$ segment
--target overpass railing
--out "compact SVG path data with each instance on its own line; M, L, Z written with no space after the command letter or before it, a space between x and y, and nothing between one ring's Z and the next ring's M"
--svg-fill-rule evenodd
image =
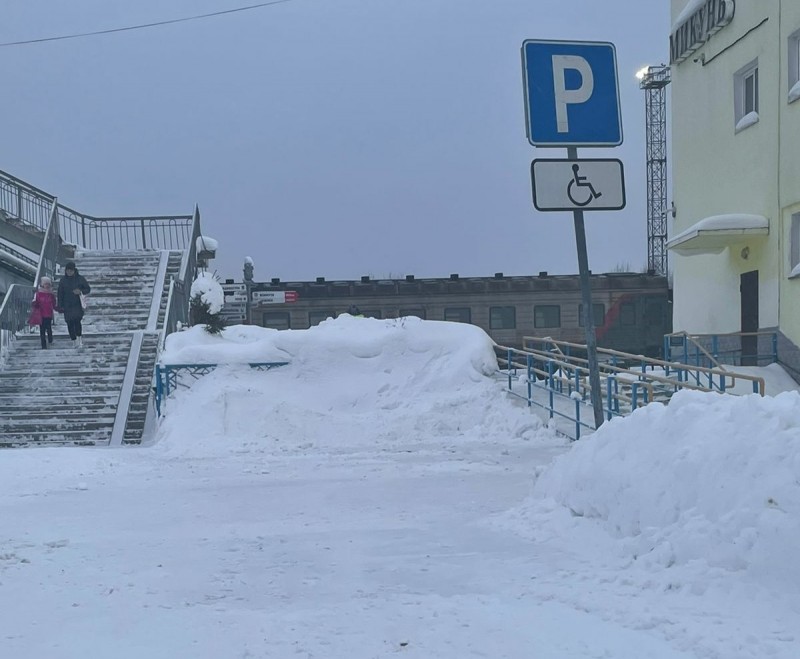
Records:
M13 221L29 229L45 233L51 223L52 206L56 205L59 221L59 234L64 242L88 249L107 250L128 250L151 249L178 250L194 249L193 240L199 233L199 225L195 227L195 221L199 222L199 214L196 210L194 215L177 215L97 217L82 213L57 202L56 197L5 172L0 171L0 219Z

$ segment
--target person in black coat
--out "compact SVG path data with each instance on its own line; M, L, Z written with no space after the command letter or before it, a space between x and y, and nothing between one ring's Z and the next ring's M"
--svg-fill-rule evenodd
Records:
M84 310L81 301L81 294L86 295L90 293L90 286L84 277L79 274L74 262L68 261L65 266L64 276L60 280L57 293L57 310L63 313L70 337L77 347L82 347L82 328L81 321L84 315Z

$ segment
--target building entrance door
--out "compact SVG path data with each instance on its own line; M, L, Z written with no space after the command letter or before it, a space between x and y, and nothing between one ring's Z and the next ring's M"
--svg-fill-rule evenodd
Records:
M741 333L758 332L759 326L758 270L742 273L740 279L741 323ZM757 335L747 336L742 335L741 340L741 365L757 365L758 339Z

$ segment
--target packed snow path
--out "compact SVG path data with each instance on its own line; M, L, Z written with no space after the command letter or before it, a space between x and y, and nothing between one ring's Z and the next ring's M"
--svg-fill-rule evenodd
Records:
M267 373L222 366L171 399L155 445L134 449L41 449L6 452L0 466L0 583L7 606L0 621L3 655L21 659L325 658L509 659L798 659L800 610L797 560L800 395L793 393L771 398L690 394L603 426L593 438L570 445L543 426L528 409L510 403L501 385L491 379L492 346L480 329L448 323L371 321L341 318L309 331L282 333L254 328L234 328L218 339L193 330L174 337L166 358L219 363L289 357L290 365Z

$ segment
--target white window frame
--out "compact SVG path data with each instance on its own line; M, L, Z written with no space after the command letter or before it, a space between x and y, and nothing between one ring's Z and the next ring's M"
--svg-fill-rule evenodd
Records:
M789 264L790 278L800 277L800 212L791 215L790 222L790 237Z
M789 36L788 43L788 102L791 103L800 99L800 30L798 30Z
M758 60L756 59L740 69L734 74L734 93L735 129L737 133L759 121L759 105ZM748 83L752 83L753 95L750 103L748 103L747 92Z

